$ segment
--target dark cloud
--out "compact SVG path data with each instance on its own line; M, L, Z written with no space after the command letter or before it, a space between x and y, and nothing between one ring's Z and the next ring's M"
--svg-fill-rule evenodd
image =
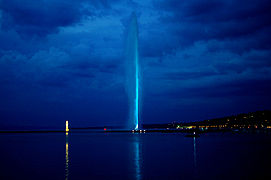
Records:
M264 0L255 2L256 1L200 1L196 0L192 1L181 2L174 0L170 0L168 1L155 1L154 4L164 13L160 13L160 18L164 25L169 25L168 33L173 33L178 40L174 42L176 46L188 45L200 40L216 39L221 40L233 40L243 38L249 38L255 35L254 39L257 39L257 43L252 43L248 45L251 48L262 48L263 45L270 49L270 39L264 35L264 39L261 33L266 34L267 28L270 33L271 24L269 20L271 16L271 6L269 1Z
M81 17L80 12L80 6L81 6L80 2L76 3L72 3L72 1L31 1L27 0L22 3L16 0L10 1L2 1L1 5L3 13L4 22L2 22L2 27L9 29L15 29L20 33L32 35L34 34L41 35L45 35L49 33L56 32L58 27L71 25L79 21Z
M173 80L185 80L201 78L210 76L214 76L218 74L219 73L213 72L179 72L173 73L175 72L169 72L171 73L167 73L163 75L163 78Z
M7 29L14 29L21 34L31 36L35 35L42 36L52 33L56 33L59 27L64 27L74 25L80 22L83 18L99 16L101 13L96 10L102 9L106 12L111 6L109 2L105 0L99 1L94 0L90 2L85 0L71 1L73 0L59 0L57 1L53 0L43 1L27 0L22 3L20 0L2 0L0 5L2 12L2 28Z
M219 84L212 84L205 87L191 88L186 88L175 91L168 92L167 96L171 97L172 98L183 99L192 98L190 97L197 98L205 98L203 99L212 98L228 98L237 99L241 97L245 97L249 99L255 99L259 98L264 97L264 98L269 97L269 93L271 89L271 84L270 86L271 79L268 79L264 80L240 80L232 82L222 82Z

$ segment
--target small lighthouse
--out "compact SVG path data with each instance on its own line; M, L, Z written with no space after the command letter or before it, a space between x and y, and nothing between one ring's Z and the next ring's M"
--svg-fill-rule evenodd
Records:
M68 121L67 119L66 121L66 130L65 130L67 134L69 132Z

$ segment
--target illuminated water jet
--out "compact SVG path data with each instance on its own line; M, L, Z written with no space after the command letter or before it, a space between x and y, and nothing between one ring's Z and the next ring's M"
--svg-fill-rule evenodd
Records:
M139 104L139 67L138 46L138 33L137 18L134 12L131 17L131 20L128 28L126 46L126 62L127 68L126 66L127 76L127 84L126 89L128 94L129 102L129 128L132 129L138 130L139 128L139 109L140 111Z

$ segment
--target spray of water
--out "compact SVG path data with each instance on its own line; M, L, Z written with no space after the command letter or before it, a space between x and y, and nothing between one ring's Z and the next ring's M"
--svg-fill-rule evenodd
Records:
M139 67L138 46L138 33L137 18L134 12L132 14L129 26L128 26L126 46L125 54L126 56L126 73L127 79L126 88L129 100L129 123L128 128L131 129L136 129L136 131L139 127L139 109L140 111L139 104Z

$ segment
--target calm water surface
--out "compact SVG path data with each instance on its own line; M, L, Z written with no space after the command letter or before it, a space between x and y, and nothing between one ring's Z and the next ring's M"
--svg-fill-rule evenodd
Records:
M0 134L0 180L26 179L31 180L46 179L50 180L57 179L75 179L79 180L96 179L102 180L117 179L129 179L133 180L152 179L241 179L271 179L271 136L260 134L233 134L229 133L223 134L205 134L198 138L188 138L181 134L150 133L140 134L118 133L70 133L67 135L60 133L41 133L39 134Z

